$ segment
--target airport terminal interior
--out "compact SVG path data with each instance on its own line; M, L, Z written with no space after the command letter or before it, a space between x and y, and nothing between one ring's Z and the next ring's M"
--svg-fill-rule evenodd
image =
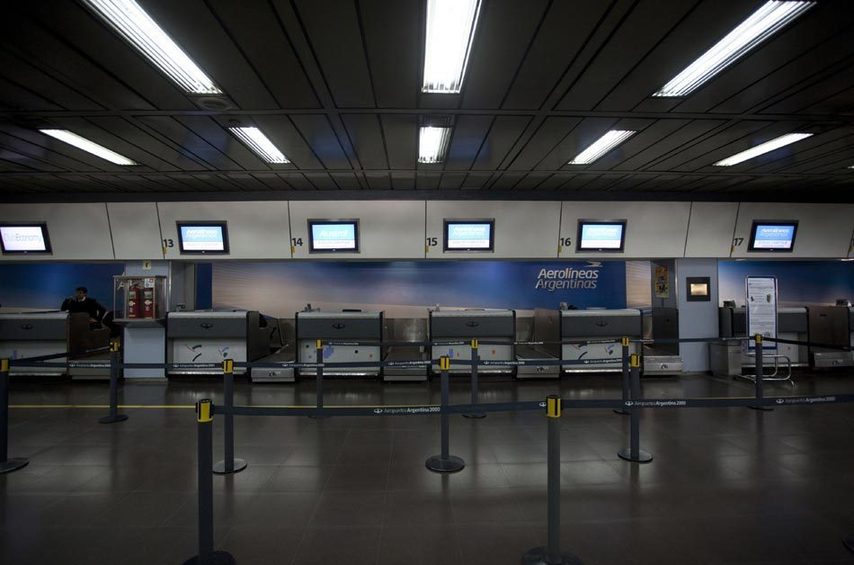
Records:
M841 0L45 0L4 6L0 52L0 564L264 564L824 565L854 563L854 18L854 4Z

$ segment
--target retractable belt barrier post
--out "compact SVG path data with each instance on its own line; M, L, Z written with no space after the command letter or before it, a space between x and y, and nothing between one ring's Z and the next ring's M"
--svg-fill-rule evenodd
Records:
M322 340L318 339L316 341L316 362L317 366L316 371L316 407L320 409L324 407L324 401L323 397L324 393L323 386L323 345ZM319 419L327 417L325 415L318 413L309 415L309 418Z
M110 365L109 414L99 419L99 423L106 424L116 423L127 420L129 416L118 413L118 383L121 360L120 357L120 344L118 340L113 340L110 344Z
M9 383L10 361L7 357L0 360L0 429L0 461L0 474L10 473L27 465L29 461L24 458L18 458L8 459L8 406L9 394L8 387Z
M629 356L629 337L625 336L621 338L622 362L622 400L625 402L629 400L630 396L630 379ZM623 408L618 409L614 409L614 412L621 415L629 415L631 412Z
M772 411L773 408L761 404L764 397L764 372L763 337L760 333L754 336L755 350L755 397L758 404L749 406L749 408L760 411Z
M441 450L440 455L436 455L429 458L425 463L427 468L432 471L439 473L448 473L457 472L463 469L465 465L464 461L459 457L453 456L449 454L449 414L448 410L449 400L449 380L450 358L446 356L439 357L439 366L441 373L441 413L440 417L441 423Z
M234 565L236 562L232 555L223 551L214 551L213 514L213 484L211 468L212 464L212 431L214 407L210 399L204 399L196 402L196 409L198 436L198 535L199 551L198 555L184 562L184 565Z
M640 399L640 382L639 378L640 358L640 354L631 354L630 358L631 380L631 399L627 404L631 404L630 411L630 445L628 449L621 449L618 453L619 457L627 461L639 463L647 463L652 461L653 457L650 453L640 449L639 444L639 409L635 406Z
M575 555L568 553L562 553L559 546L560 538L560 419L562 411L562 402L560 397L556 395L549 395L546 400L547 432L547 497L548 501L547 520L548 539L547 546L533 548L524 554L521 561L522 565L582 565L581 560Z
M471 339L471 360L472 364L471 369L471 396L470 403L474 405L478 404L478 368L479 362L478 339ZM474 412L462 414L466 418L481 419L487 417L484 412Z
M231 359L227 359L222 362L223 378L224 404L225 405L224 416L224 459L213 465L213 472L220 475L236 473L245 469L248 466L245 460L234 458L233 396L234 382L233 371L235 362Z

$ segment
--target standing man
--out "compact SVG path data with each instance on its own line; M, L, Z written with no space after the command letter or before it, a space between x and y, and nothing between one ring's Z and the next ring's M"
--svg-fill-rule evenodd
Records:
M61 307L61 311L67 311L71 313L87 313L89 317L90 326L95 327L99 327L106 311L107 310L94 299L88 297L88 291L86 287L81 286L76 288L75 296L64 300Z

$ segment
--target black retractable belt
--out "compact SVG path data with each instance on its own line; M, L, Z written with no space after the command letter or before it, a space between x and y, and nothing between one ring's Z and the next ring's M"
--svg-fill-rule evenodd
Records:
M619 451L617 456L627 461L639 463L650 463L654 457L648 452L640 449L639 444L639 409L633 405L635 401L640 400L640 382L639 378L640 360L640 355L636 354L631 354L630 358L631 386L630 414L630 446Z
M232 359L227 359L222 362L223 378L224 400L225 407L224 414L224 459L213 465L213 472L220 475L236 473L245 469L248 466L245 460L234 458L233 398L234 380L233 376L234 362Z
M472 405L477 405L479 400L478 385L478 370L479 360L478 339L472 339L470 344L471 350L471 397L470 401ZM473 411L462 415L466 418L475 419L481 419L486 417L486 413L479 411Z
M574 554L561 552L560 547L560 421L562 410L562 402L560 397L556 395L549 395L546 400L546 411L548 432L547 441L547 490L548 508L547 515L548 545L544 547L535 547L524 554L521 561L522 565L582 565L582 561Z
M109 411L109 415L99 418L99 423L106 424L116 423L127 420L129 416L118 413L118 383L120 366L121 362L120 355L120 344L118 340L112 340L110 346L110 356Z
M8 406L9 394L8 387L9 383L10 361L7 357L0 360L0 429L0 461L0 474L10 473L27 465L29 461L24 458L18 458L8 459Z
M450 358L446 356L439 357L439 365L441 373L441 450L440 454L428 458L425 464L429 470L439 473L448 473L460 471L464 468L465 464L463 459L449 454L449 413L447 409L449 404L449 380Z
M198 440L198 555L184 562L184 565L235 565L236 561L232 555L224 551L214 551L213 507L212 454L212 430L214 406L209 398L196 402L196 408Z

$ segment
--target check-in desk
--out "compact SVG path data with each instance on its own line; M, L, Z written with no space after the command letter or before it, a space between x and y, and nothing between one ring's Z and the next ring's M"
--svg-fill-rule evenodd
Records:
M810 341L830 345L854 347L854 308L846 306L810 306L809 311L809 329ZM854 352L836 350L818 347L814 347L810 351L814 368L850 367L854 365Z
M480 361L515 361L515 310L497 310L470 309L468 310L435 310L430 312L429 317L430 337L433 344L431 348L432 372L439 373L438 359L443 356L447 356L454 360L463 360L467 361L471 359L471 340L475 338L481 341L503 342L495 345L489 344L479 345L478 352ZM478 364L478 374L514 374L514 365L488 365ZM470 366L452 364L449 373L454 374L470 374Z
M625 336L634 340L642 338L642 316L639 309L589 309L587 310L561 310L561 340L578 340L594 342L587 344L578 344L566 343L561 346L562 369L569 373L622 371L622 353L621 338ZM630 354L639 352L638 344L633 341L630 345Z
M806 342L809 338L810 332L808 321L808 309L804 307L780 307L777 312L777 337L781 339ZM746 317L745 308L720 307L719 312L719 337L747 337ZM764 365L779 363L781 359L785 362L790 362L792 367L807 366L809 361L808 350L806 346L778 342L776 351L768 350L764 355L769 358ZM750 368L755 367L755 356L749 351L747 342L743 342L742 347L741 364L742 368Z
M84 313L50 312L0 313L0 357L16 359L58 354L69 352L71 357L61 357L49 360L48 363L63 363L69 360L84 359L88 360L109 361L109 353L86 354L86 351L109 346L110 331L106 328L91 329L88 315ZM55 376L68 374L76 379L109 378L109 369L76 368L68 370L64 367L17 367L13 365L10 371L11 375L26 375Z
M212 363L219 364L226 359L242 362L255 361L270 354L270 337L274 327L257 311L193 311L189 312L168 312L166 321L167 363ZM197 369L190 367L169 369L169 375L212 374L212 369ZM234 374L245 374L247 370L245 367L234 367Z
M336 312L311 311L296 313L296 328L298 359L299 363L317 363L316 340L320 339L323 343L323 363L356 363L363 362L372 363L381 361L381 347L383 323L383 312ZM323 376L380 376L380 366L357 366L348 367L324 367ZM300 376L316 375L316 370L311 368L299 369Z
M534 345L516 345L516 359L520 361L528 361L536 359L558 360L560 356L560 328L560 312L556 310L537 308L534 313L532 323L531 340ZM517 368L517 378L521 379L540 378L560 378L560 366L556 364L552 365L533 365L522 365Z
M395 362L425 361L429 359L426 346L418 344L426 342L428 338L428 320L424 318L385 318L383 334L385 341L397 343L395 345L383 346L383 360ZM383 381L411 382L422 382L427 380L428 374L428 369L426 365L418 365L414 366L387 366L383 368ZM410 346L404 342L414 342Z

